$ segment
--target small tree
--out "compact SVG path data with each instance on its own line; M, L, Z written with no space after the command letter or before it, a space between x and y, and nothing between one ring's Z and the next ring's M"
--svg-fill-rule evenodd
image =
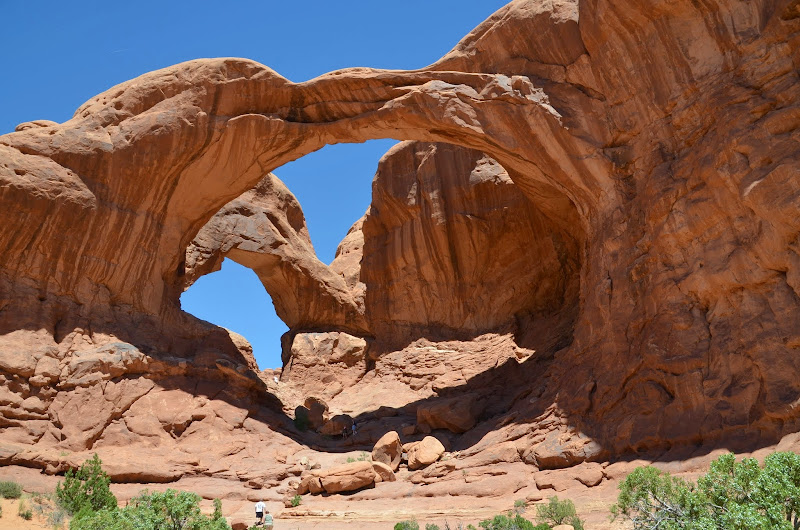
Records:
M553 526L564 524L569 524L576 530L583 530L583 522L578 516L573 502L568 499L561 501L555 496L546 504L537 506L537 522L544 523Z
M223 520L222 507L222 501L219 499L214 499L213 502L214 509L212 519L214 521Z
M86 461L77 471L68 470L64 481L59 483L56 488L56 501L71 515L78 513L83 507L88 506L90 510L97 511L106 508L111 509L117 507L117 500L109 488L110 478L102 469L102 462L96 453L91 459Z
M632 521L635 529L675 528L694 511L694 502L690 485L681 479L673 477L651 466L637 468L620 484L618 502L611 508L612 520L622 517Z
M722 528L736 530L748 530L754 528L767 528L777 530L800 530L800 456L794 453L775 453L766 457L764 467L760 468L757 461L749 457L737 463L733 454L723 455L711 463L709 472L698 479L697 484L688 483L651 467L636 468L620 485L619 501L612 508L613 518L622 517L632 520L635 530L676 529L695 530Z

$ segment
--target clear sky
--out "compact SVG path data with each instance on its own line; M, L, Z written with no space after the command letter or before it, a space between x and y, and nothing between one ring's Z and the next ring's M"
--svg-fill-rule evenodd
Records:
M339 68L362 66L396 69L418 69L438 60L472 29L505 4L506 0L350 0L338 2L310 0L304 2L277 0L213 2L205 1L153 1L117 2L0 0L0 73L0 134L11 132L18 123L41 118L65 122L83 102L114 85L155 69L200 57L246 57L263 63L293 81L303 81ZM379 158L394 142L388 139L364 143L329 146L275 170L303 205L312 241L321 260L329 264L337 246L353 222L363 214L370 200L370 186ZM181 298L183 308L194 315L240 333L251 342L260 368L280 367L280 336L288 328L277 318L269 298L253 272L226 259L221 271L202 278Z

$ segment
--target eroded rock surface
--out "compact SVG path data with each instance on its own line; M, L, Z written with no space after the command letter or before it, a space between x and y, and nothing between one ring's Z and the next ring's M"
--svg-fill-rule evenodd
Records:
M631 2L518 0L493 15L439 62L415 72L345 69L296 85L259 63L241 59L198 60L153 72L113 88L85 103L67 123L31 122L0 138L0 411L0 461L59 473L97 450L119 480L165 481L200 475L289 492L315 455L343 447L369 447L391 429L417 442L440 423L416 419L429 403L476 394L486 399L473 424L430 433L453 456L357 495L398 498L408 495L537 496L540 489L596 487L618 471L607 459L628 454L713 446L754 449L800 431L800 249L799 18L793 1ZM260 374L244 341L179 311L179 294L193 277L213 268L226 254L258 270L280 313L292 326L288 348L304 333L342 334L370 345L362 356L349 349L288 367L279 385ZM267 174L278 166L332 142L355 142L386 136L419 142L401 145L383 160L376 179L374 208L349 233L330 268L315 262L293 199ZM336 391L324 396L332 414L348 414L359 422L359 434L346 442L297 431L284 412L312 394L327 376ZM133 454L166 463L157 471L126 466ZM320 476L307 487L325 489Z

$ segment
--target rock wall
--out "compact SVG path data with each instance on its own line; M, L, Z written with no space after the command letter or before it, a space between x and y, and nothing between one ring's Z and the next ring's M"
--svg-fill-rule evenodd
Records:
M143 354L173 357L233 384L254 404L270 395L262 383L246 376L250 360L236 341L179 313L178 298L186 282L186 250L205 224L228 203L256 185L274 168L327 144L383 137L454 144L494 159L536 210L511 220L492 210L509 232L492 239L542 258L535 270L481 268L489 276L471 275L460 244L479 232L468 228L451 237L453 215L405 224L415 240L436 244L412 259L403 245L376 257L370 246L393 232L392 194L376 195L377 210L347 236L332 271L344 280L326 284L327 273L303 257L275 254L264 278L314 286L308 299L333 300L308 313L335 331L351 307L363 308L368 332L378 335L398 329L388 320L399 310L404 323L473 332L505 321L519 309L557 311L577 299L569 327L570 342L552 341L553 361L537 367L536 391L525 395L512 419L526 435L509 428L497 435L526 441L530 462L567 462L684 444L762 444L799 429L796 403L800 400L800 235L798 157L800 149L799 14L793 0L633 2L516 0L489 18L438 63L414 72L344 69L301 84L291 83L263 65L241 59L197 60L154 72L115 87L85 103L67 123L31 122L0 138L0 321L3 326L6 388L18 396L9 398L6 420L22 409L62 431L48 446L72 447L74 437L47 404L56 400L84 348L38 350L33 339L58 349L72 333L103 336L85 355L102 357L96 347L123 337ZM394 160L421 181L414 195L444 209L460 201L429 199L475 168L466 152L452 155L453 176L437 166L441 189L421 161L401 160L431 148L419 144ZM437 303L412 290L414 306L392 305L402 294L376 299L371 271L384 271L397 281L386 292L423 278L432 292L456 299ZM502 290L497 310L477 306L448 275ZM115 361L99 380L137 380L143 360L137 355ZM305 297L278 302L305 326ZM516 321L523 336L547 321L530 318ZM402 179L388 171L386 191L403 190ZM204 357L202 334L221 337ZM553 285L530 293L536 279L555 278ZM229 250L244 261L246 249L238 242ZM435 256L449 256L449 262L421 267ZM307 264L287 275L285 263ZM360 248L365 268L354 273ZM88 448L100 440L93 435L83 438ZM473 197L491 203L494 192ZM296 223L292 241L303 242Z
M534 313L548 315L577 308L580 229L573 226L574 233L566 233L536 209L512 181L502 166L482 153L446 144L405 143L396 147L381 160L373 185L372 202L363 222L364 248L359 277L366 287L365 308L371 331L378 340L391 341L399 348L423 336L433 340L460 338L466 339L510 325L514 328L517 320Z

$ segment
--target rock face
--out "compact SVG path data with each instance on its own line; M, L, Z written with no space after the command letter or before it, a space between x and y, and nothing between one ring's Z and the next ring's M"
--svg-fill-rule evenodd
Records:
M365 339L341 332L329 332L325 333L313 332L311 333L297 333L291 341L291 347L282 376L282 380L292 384L308 393L321 396L326 399L330 399L357 382L367 369L367 356L368 344Z
M0 137L0 410L0 461L60 472L95 450L126 480L169 480L194 473L275 486L302 472L289 457L302 449L286 435L299 436L273 396L287 391L261 378L244 340L179 312L179 294L227 255L255 269L292 329L286 340L287 370L281 382L306 398L304 376L315 370L333 386L331 414L358 403L365 418L378 418L381 404L396 416L362 435L374 440L429 400L455 398L453 410L473 392L488 399L475 427L432 422L458 432L462 461L489 461L490 447L513 440L518 454L501 463L506 474L464 484L462 492L481 495L524 488L510 471L529 466L557 468L637 451L719 443L753 448L800 430L800 215L800 96L797 5L791 0L634 2L518 0L489 18L440 61L419 71L343 70L295 85L263 65L243 59L198 60L149 73L90 99L64 124L39 120ZM388 136L410 140L384 157L375 182L373 206L347 236L330 268L314 260L295 200L268 172L329 142L356 142ZM456 463L432 463L416 477L432 491L445 491ZM133 451L167 462L158 474L120 466ZM359 349L333 345L344 332ZM543 488L556 471L537 471ZM266 471L254 463L267 460L280 463ZM308 488L327 489L320 476ZM305 342L307 332L326 336Z
M479 397L475 394L468 394L450 398L436 400L417 407L417 423L426 425L434 429L440 428L449 430L455 433L463 433L475 426L476 417L480 410L478 402Z
M365 305L372 333L380 339L402 346L417 338L469 338L514 322L515 318L532 313L552 313L577 304L578 239L566 236L527 199L498 162L480 152L445 144L403 143L390 150L380 162L373 184L373 199L362 226L364 244L360 278L366 289Z

